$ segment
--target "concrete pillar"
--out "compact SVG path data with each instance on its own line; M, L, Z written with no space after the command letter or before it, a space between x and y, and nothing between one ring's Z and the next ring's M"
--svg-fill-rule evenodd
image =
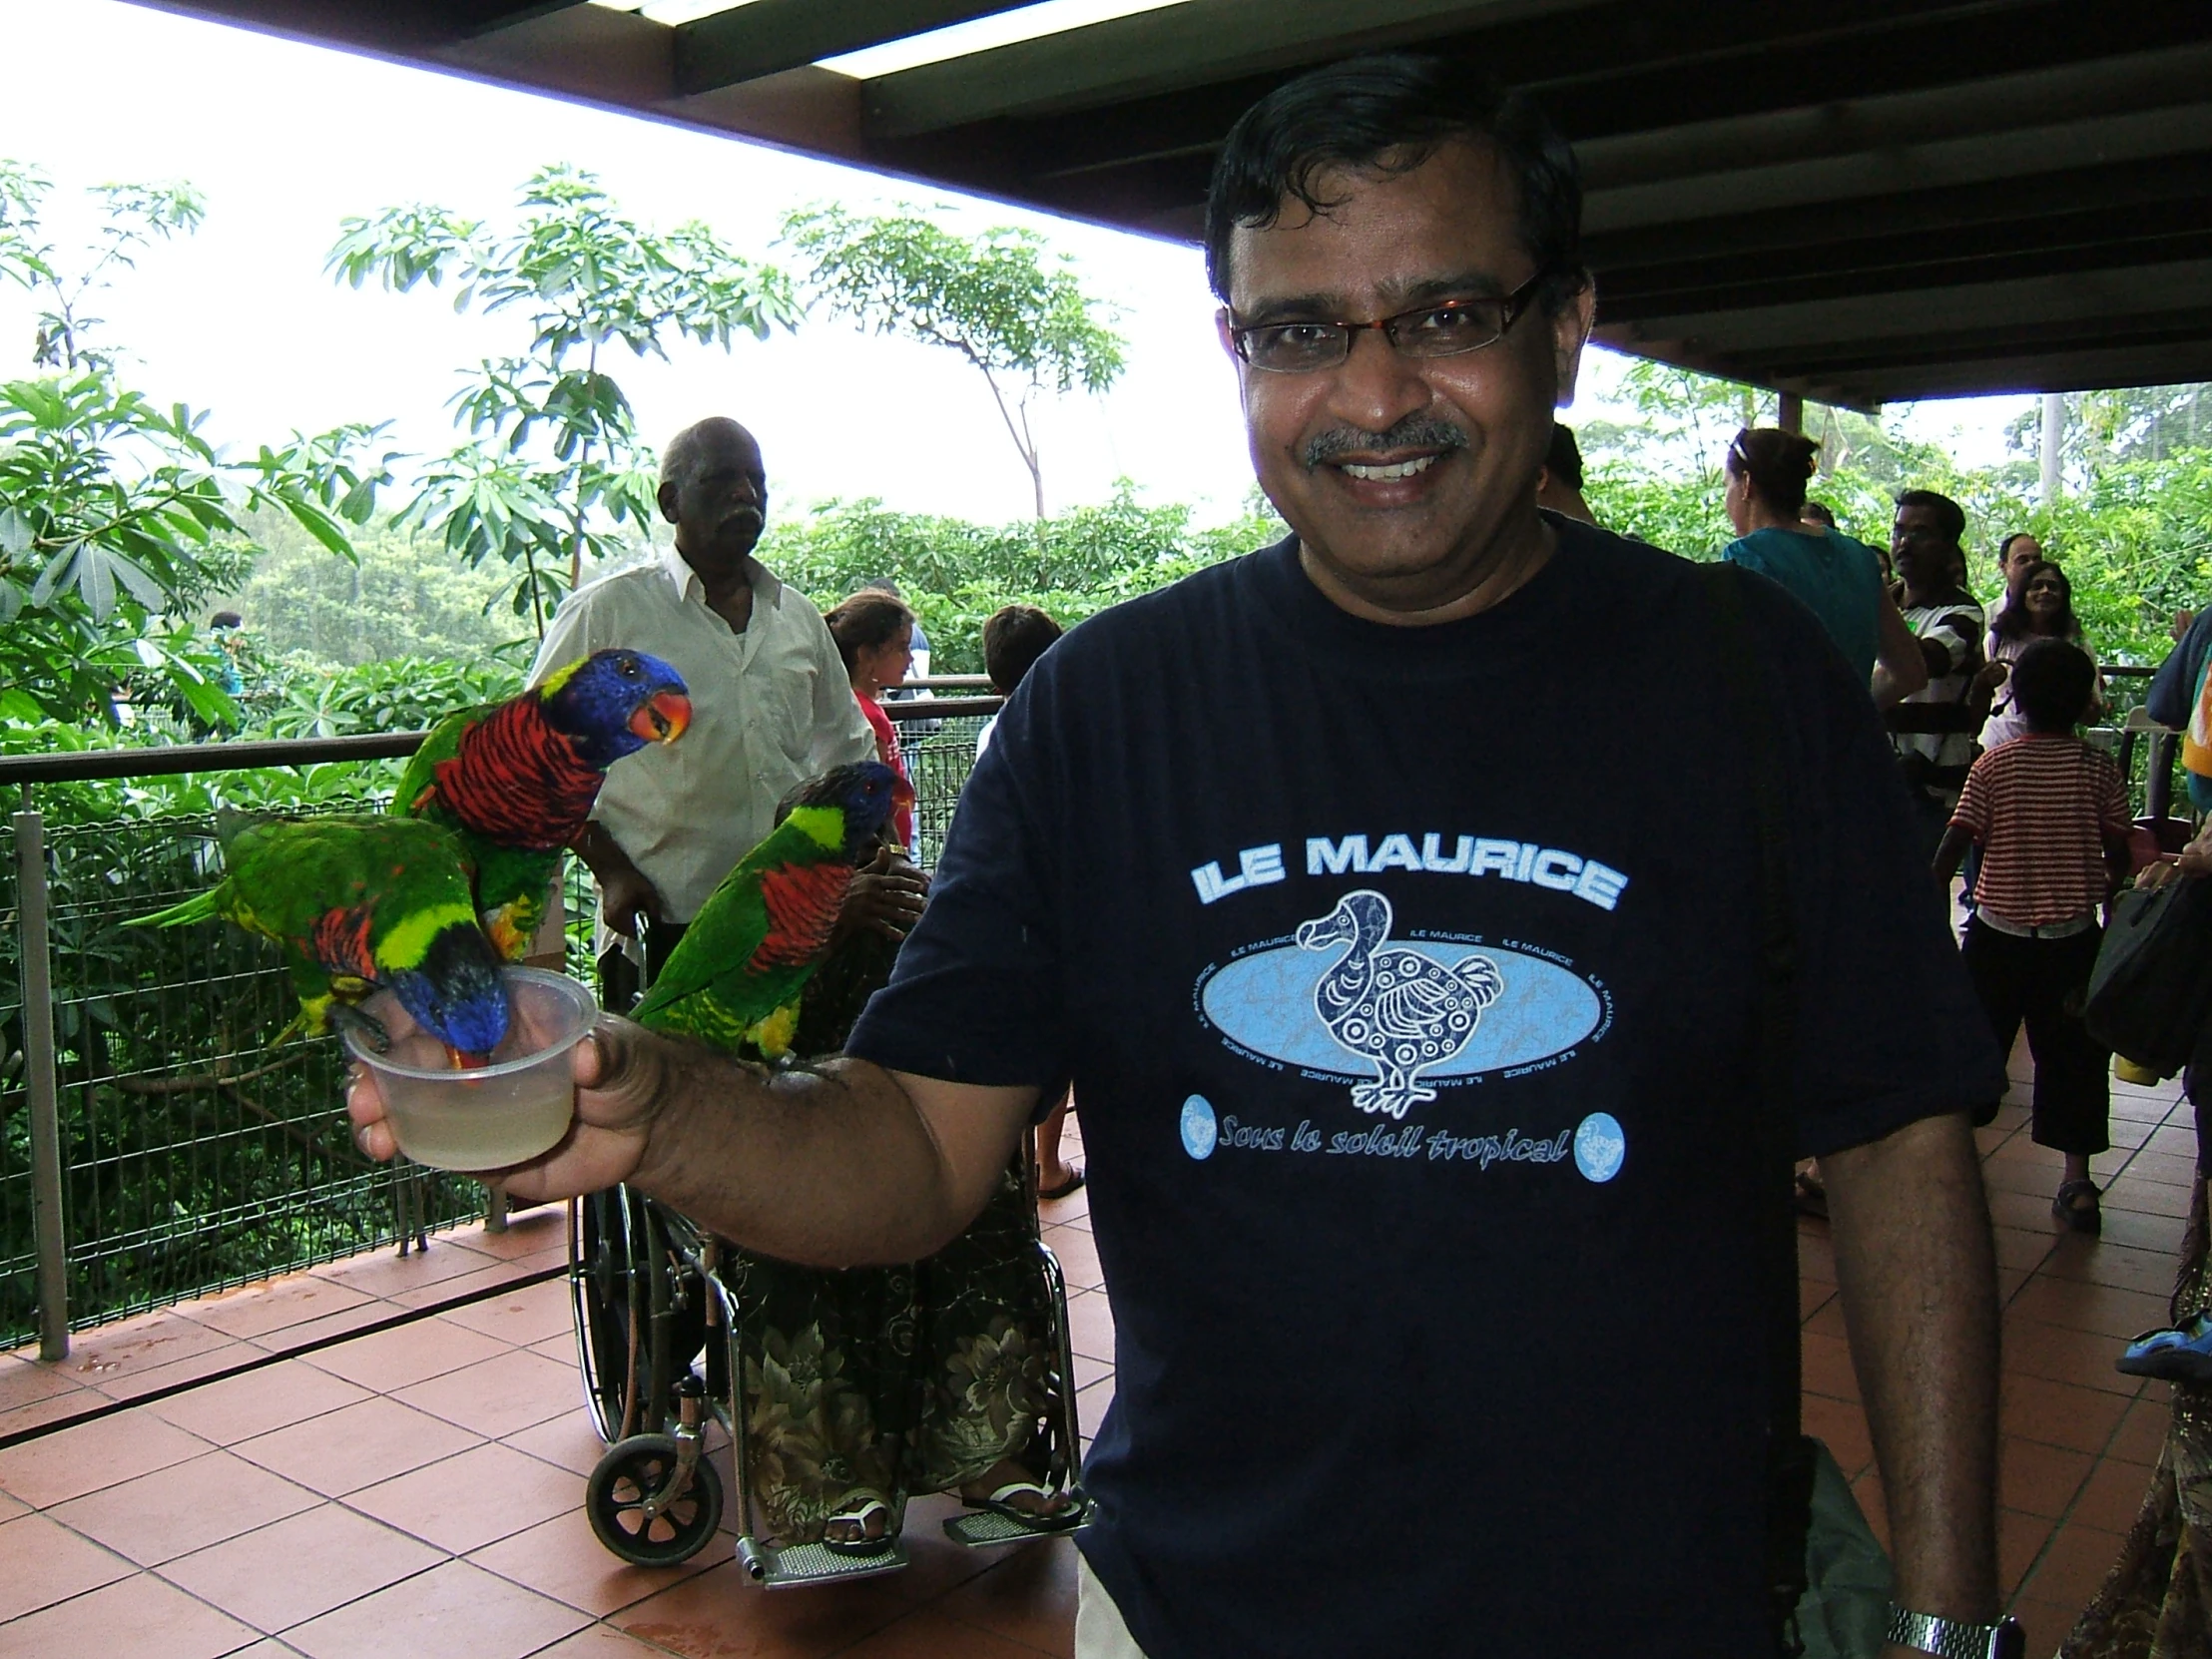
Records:
M2046 509L2056 502L2061 488L2061 453L2065 419L2063 395L2056 393L2047 393L2042 396L2040 419L2040 502Z
M1802 434L1804 430L1804 400L1801 394L1784 391L1778 394L1778 426L1785 431Z

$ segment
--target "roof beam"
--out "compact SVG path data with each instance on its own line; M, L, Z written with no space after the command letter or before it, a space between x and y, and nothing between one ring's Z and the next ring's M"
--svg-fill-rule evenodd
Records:
M675 34L676 95L690 96L765 77L890 41L904 39L983 16L1019 9L1028 0L755 0L677 27Z

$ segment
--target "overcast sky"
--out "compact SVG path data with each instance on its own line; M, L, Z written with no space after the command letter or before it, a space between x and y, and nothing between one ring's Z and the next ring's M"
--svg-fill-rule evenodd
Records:
M436 289L399 295L337 286L321 271L341 218L417 201L503 222L522 179L549 162L570 162L596 172L627 214L660 229L701 218L744 252L766 258L782 213L815 200L865 211L904 205L942 208L956 230L1025 223L1077 258L1088 286L1114 301L1130 344L1128 372L1109 395L1051 400L1037 412L1050 507L1100 500L1125 475L1152 501L1191 500L1216 519L1234 510L1251 484L1232 374L1215 344L1201 264L1195 250L1012 210L755 146L102 0L0 0L0 156L36 164L56 180L56 221L78 213L77 189L100 181L189 179L209 200L199 234L149 254L98 308L138 360L133 373L154 395L211 409L217 439L248 445L348 420L391 418L403 447L431 451L452 442L445 407L460 365L521 349L520 324L506 317L456 316ZM828 318L761 345L744 339L730 352L677 344L671 362L609 361L655 441L708 413L735 414L761 437L780 505L873 494L897 508L1003 521L1029 512L1029 482L978 375L949 352L860 334ZM1977 465L2001 456L2001 429L2027 398L1922 405L1908 423ZM31 308L15 291L0 291L0 374L28 367ZM1593 363L1572 419L1602 412L1619 363Z

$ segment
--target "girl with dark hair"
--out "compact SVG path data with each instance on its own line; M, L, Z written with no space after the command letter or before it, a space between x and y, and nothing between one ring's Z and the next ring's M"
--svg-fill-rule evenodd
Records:
M2045 639L2061 640L2088 651L2083 631L2072 609L2070 582L2057 564L2043 561L2028 565L2011 588L1990 629L1986 643L1987 662L1980 674L1981 683L1996 696L1979 741L1984 753L2025 733L2028 725L2007 683L2011 666L2032 643ZM2103 708L2101 677L2094 684L2089 719Z
M871 588L855 594L824 615L851 682L854 695L875 737L879 759L903 779L907 777L895 728L879 705L884 691L903 682L913 658L914 614L901 600ZM913 814L911 806L900 806L894 814L893 827L902 847L913 846Z
M1879 554L1829 525L1805 517L1807 484L1816 469L1818 445L1801 435L1780 429L1747 428L1738 432L1726 455L1726 510L1739 537L1721 553L1724 559L1759 572L1780 584L1813 611L1880 705L1887 706L1926 685L1928 664L1884 585Z

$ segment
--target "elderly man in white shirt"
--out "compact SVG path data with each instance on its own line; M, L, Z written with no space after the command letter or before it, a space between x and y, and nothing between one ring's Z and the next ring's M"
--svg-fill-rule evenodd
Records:
M689 689L695 717L681 744L654 747L611 771L577 849L600 883L602 923L614 932L634 938L639 914L649 917L648 967L654 971L724 875L772 829L777 804L795 785L834 766L875 758L875 743L818 608L751 556L765 525L768 486L758 444L737 422L717 416L685 429L665 450L658 493L661 512L676 528L674 546L659 560L602 578L574 593L553 619L531 672L532 683L594 650L620 645L649 652L674 666Z

